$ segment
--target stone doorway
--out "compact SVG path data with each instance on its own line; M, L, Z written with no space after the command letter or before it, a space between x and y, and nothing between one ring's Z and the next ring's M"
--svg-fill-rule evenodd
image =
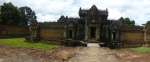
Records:
M96 36L96 27L91 27L90 36L90 38L95 38Z
M68 38L72 38L73 37L72 33L74 32L71 30L69 30L68 34Z
M96 27L91 27L90 31L89 35L90 33L90 40L96 40Z
M116 40L116 32L113 32L113 40Z

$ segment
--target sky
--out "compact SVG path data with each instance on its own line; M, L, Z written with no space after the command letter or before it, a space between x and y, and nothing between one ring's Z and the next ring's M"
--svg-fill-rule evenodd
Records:
M150 21L150 0L0 0L0 5L3 5L4 2L10 2L15 6L19 7L26 6L30 7L32 10L36 12L37 20L37 21L42 22L57 21L60 17L62 15L70 17L79 17L78 13L80 6L83 9L90 9L92 5L96 5L98 9L102 9L102 10L107 8L109 12L108 20L109 19L116 19L116 20L120 18L121 17L128 17L132 20L135 20L136 23L134 24L139 25L146 23L149 19Z

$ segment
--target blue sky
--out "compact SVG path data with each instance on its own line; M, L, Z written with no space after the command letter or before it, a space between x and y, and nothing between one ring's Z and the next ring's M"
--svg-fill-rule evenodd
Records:
M90 7L95 4L98 8L99 9L104 9L108 8L109 14L108 19L118 19L122 16L123 17L129 17L131 19L136 21L136 25L140 25L144 23L146 23L146 21L150 20L150 0L0 0L0 5L1 5L5 2L12 2L14 5L19 7L24 6L28 6L32 8L32 10L34 10L35 11L37 16L37 20L40 22L50 21L54 21L58 20L58 18L62 15L70 17L79 17L78 14L79 9L80 7L86 9L92 8Z

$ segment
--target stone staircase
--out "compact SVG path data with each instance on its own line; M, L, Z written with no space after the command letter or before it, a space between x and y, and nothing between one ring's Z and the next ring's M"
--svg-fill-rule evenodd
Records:
M99 44L100 43L89 43L88 42L87 47L100 47Z
M89 40L84 42L93 43L100 43L100 41L94 40Z

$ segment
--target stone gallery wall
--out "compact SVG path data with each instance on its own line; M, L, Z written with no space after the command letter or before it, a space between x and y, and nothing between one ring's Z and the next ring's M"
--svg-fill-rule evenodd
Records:
M57 40L65 38L64 37L64 29L60 28L56 28L58 27L54 28L40 28L40 37L42 37L44 39L57 39Z
M136 31L132 32L128 31L130 32L122 32L121 35L121 40L123 43L123 47L126 47L124 48L129 47L127 48L132 47L139 47L143 46L144 36L143 34L145 33L141 31Z
M17 26L0 26L0 38L14 37L24 37L29 36L29 27Z
M144 35L143 34L145 33L138 31L140 32L133 31L135 32L122 32L121 35L121 41L130 42L135 42L133 41L137 42L140 41L144 41Z
M146 29L146 41L150 41L150 27L149 25Z

